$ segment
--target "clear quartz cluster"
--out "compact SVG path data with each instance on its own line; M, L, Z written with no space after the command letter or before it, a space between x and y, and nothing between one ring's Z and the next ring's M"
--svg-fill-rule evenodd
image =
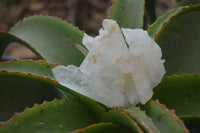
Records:
M55 77L58 82L63 85L73 90L97 101L106 105L110 107L117 106L122 106L126 107L131 104L132 105L139 103L145 104L152 96L153 94L152 88L158 85L162 78L165 73L165 69L163 65L164 61L161 58L162 54L160 48L152 38L150 38L147 32L140 29L131 29L121 28L121 30L116 22L117 21L105 19L103 22L103 28L99 30L99 35L93 38L84 33L83 43L89 52L79 68L73 65L63 66L57 66L52 70Z

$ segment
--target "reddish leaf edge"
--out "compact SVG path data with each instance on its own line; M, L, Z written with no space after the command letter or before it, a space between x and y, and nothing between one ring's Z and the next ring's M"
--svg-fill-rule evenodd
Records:
M110 122L108 123L104 123L100 122L102 123L96 123L88 126L84 128L78 129L72 132L73 133L81 133L82 131L86 131L90 129L91 128L102 125L102 124L107 125L112 125L119 126L116 124L114 124Z
M16 62L31 62L35 63L33 62L37 63L40 62L44 63L54 66L62 65L58 62L54 63L47 62L46 60L35 60L31 59L25 60L14 59L9 61L0 62L0 64L4 64Z
M74 27L82 32L86 32L85 31L80 29L79 26L75 26L75 24L73 23L68 23L70 22L66 19L63 19L63 18L59 16L46 14L44 13L39 13L41 14L37 14L26 16L21 20L17 21L14 25L15 26L11 27L10 31L18 25L18 23L20 23L24 21L24 19L28 19L32 17L45 16L51 18L55 18L59 19L59 20L62 24L63 22L68 24Z
M117 110L115 109L116 108L112 109L119 113L121 113L121 115L123 115L125 117L132 123L139 133L143 133L142 129L140 127L137 123L138 122L136 122L129 116L124 112Z
M121 125L128 128L134 132L141 133L143 133L142 129L140 127L137 123L138 122L136 122L129 116L125 113L119 110L116 109L119 108L118 106L116 107L114 107L107 112L105 114L105 118L104 116L103 122L111 122L115 124ZM127 120L127 121L126 123L120 122L122 121L116 120L111 118L107 119L107 115L109 118L110 113L112 116L112 113L119 113L117 114L121 117L124 117L122 118ZM131 128L129 124L133 125L131 126Z
M1 122L0 120L0 127L5 125L6 124L11 122L15 120L18 115L21 115L25 113L31 109L35 107L41 107L45 105L46 104L50 103L54 101L61 100L59 99L55 98L51 101L48 101L44 100L43 103L40 104L34 103L32 107L25 107L25 109L23 111L19 113L15 112L13 116L8 120L4 122Z
M178 122L183 129L185 133L189 133L189 131L186 127L183 121L180 119L179 118L176 114L174 109L171 110L167 108L165 104L161 104L158 99L156 100L151 100L153 99L149 100L154 102L161 107L164 111L168 112L171 116L172 117L177 121L177 124Z
M14 59L9 61L0 62L0 71L15 72L20 72L22 73L35 75L47 77L53 79L55 79L51 71L51 69L55 67L61 65L58 62L54 63L50 63L44 60L31 60L33 59L23 60ZM39 70L41 68L42 70L45 66L48 71L48 74L45 74ZM33 71L32 70L31 65L36 65L36 70L37 68L37 64L38 66L38 72L37 70ZM20 69L13 70L15 69L14 67L16 66L20 66L23 65L22 69L21 67L16 67ZM26 66L26 64L30 64L30 66ZM23 69L24 67L25 71L23 71ZM12 67L13 64L13 67L10 68L11 65Z
M16 36L11 33L5 32L0 32L0 40L2 35L8 36L9 40L10 39L7 43L6 41L7 44L4 44L7 46L3 47L3 50L1 51L5 51L6 48L9 44L14 42L19 43L19 44L24 46L31 50L37 57L43 60L47 60L38 52L36 52L38 51L27 42ZM1 54L3 54L4 53L0 53L0 54L1 57L2 55Z
M182 74L178 74L166 75L162 78L164 79L169 78L174 78L174 77L178 78L182 76L191 76L200 75L200 73L196 71L195 72L190 74L191 73L187 73L183 72ZM161 80L161 82L162 82L162 81Z
M94 100L83 95L72 90L71 89L64 86L60 84L56 80L48 78L49 77L35 75L28 73L27 74L19 72L14 72L0 71L0 77L10 77L26 79L32 80L44 83L57 87L59 89L63 90L66 96L70 98L78 100L80 102L86 106L96 114L96 118L97 116L100 120L103 116L103 113L108 109L105 106L99 103Z
M140 127L141 125L142 130L144 130L144 131L149 133L153 133L153 131L142 121L141 121L139 117L131 111L130 110L123 107L116 107L119 109L124 111L127 115L132 116L136 119L135 121L137 122ZM152 118L147 116L147 117L149 120L150 121L151 121L155 129L157 129L157 132L159 132L159 131L155 125L152 119ZM142 111L146 116L146 111L145 110L141 110L140 107L136 107L138 111Z
M36 56L42 60L46 60L46 58L41 54L33 47L32 46L31 44L22 39L11 33L10 32L17 27L22 23L33 17L48 17L48 19L50 19L57 18L58 23L63 24L68 24L68 25L73 27L83 33L85 32L79 28L80 27L74 25L73 23L69 23L67 20L63 20L61 17L50 15L44 14L46 15L42 14L38 14L40 15L34 15L25 17L21 20L20 20L14 24L14 25L10 30L9 32L0 32L0 40L1 38L1 34L8 36L9 40L10 41L6 42L8 44L5 44L2 51L5 51L6 48L10 43L15 42L21 44L19 45L23 45L32 51ZM3 53L0 52L0 59ZM82 44L81 46L83 46L85 48Z
M160 29L155 33L153 39L154 37L155 42L159 37L159 36L170 23L171 22L181 15L188 12L198 10L200 9L200 4L196 4L198 5L193 5L180 7L177 8L182 8L177 12L176 13L176 14L167 19L162 25ZM156 23L156 22L160 20L158 18L152 25Z

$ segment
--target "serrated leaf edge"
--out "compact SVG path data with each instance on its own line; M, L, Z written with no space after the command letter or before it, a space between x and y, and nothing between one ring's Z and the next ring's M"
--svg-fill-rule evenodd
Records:
M5 32L0 32L0 34L3 33L1 34L6 34L15 39L15 41L9 41L11 42L8 44L7 44L6 48L10 43L13 42L19 43L19 44L24 46L31 50L35 55L41 59L46 60L38 51L37 53L37 50L29 44L29 43L22 39L18 37L11 33ZM18 40L20 41L16 41L16 39Z
M31 62L35 63L33 62L37 63L40 62L45 63L51 65L56 66L60 65L59 62L53 63L48 62L45 60L31 60L33 59L24 60L15 59L8 61L0 62L0 64L6 64L16 62Z
M127 119L128 119L130 123L133 123L131 124L135 127L133 128L137 128L134 130L137 130L138 133L143 133L142 129L141 129L137 123L129 116L125 113L120 111L121 110L117 110L115 109L119 107L113 107L115 108L111 108L113 109L111 110L107 113L112 112L116 112L120 114ZM115 123L117 124L118 124L120 123ZM112 122L114 123L116 122Z
M171 116L172 117L176 120L176 122L180 124L180 125L183 129L185 133L189 133L189 131L186 127L182 120L179 119L175 113L175 110L168 110L170 109L166 108L166 105L160 103L158 99L154 101L154 100L151 99L151 101L153 101L158 105L165 111L169 113Z
M149 125L147 125L142 121L141 121L139 117L131 111L130 110L123 107L120 107L120 109L124 110L127 114L127 115L131 116L132 115L137 121L135 122L139 123L137 122L138 120L143 127L144 129L145 127L145 131L149 133L153 133L153 131L147 126ZM153 119L147 116L148 118L152 123L155 128L156 129L157 129L158 133L159 131L153 122L152 120ZM146 112L141 110L138 108L137 107L138 111L142 111L144 113Z
M194 6L193 5L180 7L173 9L175 10L180 9L176 12L175 13L175 14L165 20L159 30L155 33L153 39L154 37L155 42L157 40L159 36L163 31L168 24L176 18L184 13L195 10L197 7L197 9L200 8L200 4L198 4ZM155 23L160 21L160 18L161 20L163 16L164 18L165 13L164 15L159 18L151 25L150 26L154 25ZM171 11L173 11L172 9ZM170 13L169 11L168 13Z
M17 116L21 115L34 108L35 107L41 107L45 105L46 104L56 101L60 100L61 99L54 98L53 100L49 101L44 100L43 103L40 104L34 103L32 107L25 107L25 108L22 112L18 113L15 112L13 116L8 120L4 122L1 122L0 120L0 127L5 125L5 124L9 123L14 120L15 120Z
M33 18L34 17L48 17L48 19L52 19L57 18L59 21L59 23L64 23L69 25L73 27L82 32L85 32L81 30L80 29L79 27L74 25L75 24L70 23L66 20L64 20L60 17L46 14L44 15L45 14L40 14L38 15L32 15L25 17L21 20L20 20L14 24L14 26L9 30L11 31L16 28L19 27L17 26L24 22L28 20Z

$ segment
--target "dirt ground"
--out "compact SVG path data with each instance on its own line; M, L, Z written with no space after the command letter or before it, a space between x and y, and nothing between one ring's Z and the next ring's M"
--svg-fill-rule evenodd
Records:
M98 31L101 27L102 20L106 18L109 14L109 10L112 4L112 0L0 0L0 31L8 31L16 23L24 18L28 16L41 14L45 15L56 16L62 18L62 19L79 27L80 29L93 36L97 35ZM20 58L36 58L34 54L21 45L15 44L11 44L7 49L3 55L13 57ZM168 10L176 6L176 0L156 0L156 12L157 16L161 15Z

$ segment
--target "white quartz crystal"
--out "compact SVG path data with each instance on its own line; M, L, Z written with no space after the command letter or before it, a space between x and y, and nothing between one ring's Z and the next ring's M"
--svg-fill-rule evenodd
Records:
M63 66L57 66L52 70L55 77L58 82L63 85L73 90L97 101L110 107L117 106L123 106L125 107L139 103L145 104L153 95L153 87L157 86L165 73L165 69L163 65L164 61L161 59L162 53L160 48L152 38L150 38L147 32L140 29L128 29L122 28L121 30L116 22L117 21L105 19L103 22L103 28L99 30L99 35L93 38L86 34L84 34L83 43L89 52L79 68L73 65Z

